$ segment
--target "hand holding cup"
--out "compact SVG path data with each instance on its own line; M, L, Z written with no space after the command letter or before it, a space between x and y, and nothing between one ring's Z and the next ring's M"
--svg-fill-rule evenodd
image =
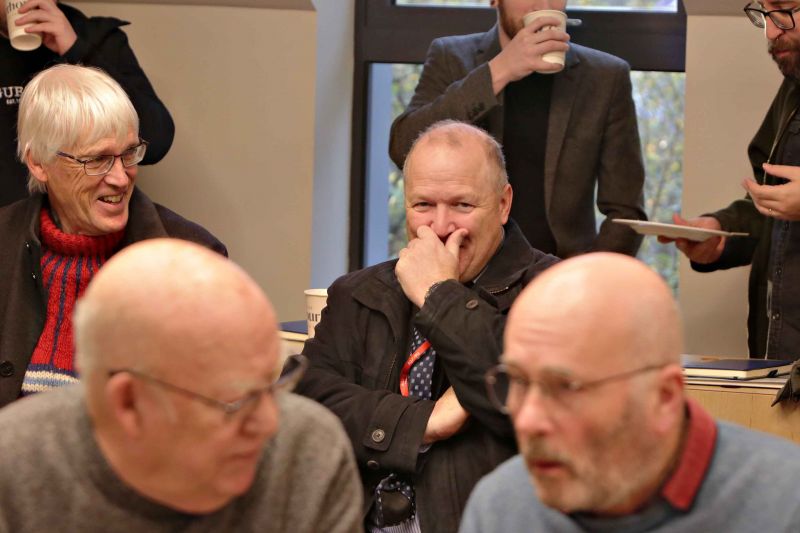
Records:
M17 20L24 17L24 12L20 13L20 9L26 2L26 0L5 0L3 7L5 11L5 18L7 23L8 37L13 48L22 51L29 51L37 49L42 44L42 35L35 33L29 33L25 31L29 24L17 25Z
M545 25L536 31L541 32L549 30L556 30L566 33L567 17L566 13L556 10L539 10L528 13L523 16L523 24L526 27L532 24L538 19L544 18L553 19L559 23L556 25ZM542 59L547 62L564 67L566 50L557 50L542 54ZM562 69L554 71L545 71L541 73L552 73Z
M553 10L540 10L526 15L527 25L519 30L516 34L489 63L494 94L499 94L507 84L521 79L535 72L546 74L558 72L564 68L566 51L568 50L569 35L565 31L567 18L565 13ZM542 12L544 15L531 16ZM553 12L561 15L552 16Z

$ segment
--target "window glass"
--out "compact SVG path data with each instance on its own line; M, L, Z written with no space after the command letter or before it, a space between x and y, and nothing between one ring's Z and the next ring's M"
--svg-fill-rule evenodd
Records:
M368 134L367 195L365 234L365 264L374 264L396 255L406 244L402 173L389 160L387 151L389 126L392 120L406 108L414 92L422 66L414 64L384 64L372 64L370 79ZM684 99L684 73L639 71L631 74L646 172L645 197L645 210L650 221L670 222L672 213L680 211L682 182ZM654 237L645 237L638 256L662 275L676 292L678 279L676 250L674 246L659 244ZM598 212L598 226L603 218Z

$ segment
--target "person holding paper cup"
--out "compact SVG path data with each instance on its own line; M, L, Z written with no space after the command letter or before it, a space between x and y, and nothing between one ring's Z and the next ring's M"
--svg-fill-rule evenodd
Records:
M635 256L642 238L629 228L611 223L614 218L646 220L643 204L644 170L628 64L617 57L569 42L566 0L491 0L497 14L497 24L484 33L439 38L432 43L415 93L407 109L392 124L389 152L394 163L401 168L415 137L431 124L446 119L465 121L483 128L503 144L510 182L516 194L511 214L532 246L563 258L590 251L612 251ZM607 217L598 231L595 218L595 206Z
M157 163L168 152L174 136L174 126L171 116L156 94L131 49L126 36L120 29L128 22L108 17L88 17L76 9L53 0L0 0L0 110L0 207L28 196L26 185L28 175L25 167L16 157L16 125L19 100L25 85L34 75L52 64L62 63L79 64L101 68L122 85L132 102L141 120L141 135L150 142L143 164Z

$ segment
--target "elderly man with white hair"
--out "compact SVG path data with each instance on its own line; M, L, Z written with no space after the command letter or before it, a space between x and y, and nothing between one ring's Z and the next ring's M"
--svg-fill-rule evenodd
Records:
M152 532L165 531L339 533L359 531L361 515L361 489L350 445L338 420L321 405L286 392L303 372L303 360L288 364L284 376L277 381L279 341L274 311L258 285L235 264L196 244L173 239L158 239L135 244L112 258L96 276L77 306L75 320L76 348L82 383L25 398L0 411L0 532L32 533L50 530L93 532Z
M486 375L491 395L499 409L510 414L521 453L498 467L478 484L468 503L460 531L466 533L505 531L549 531L562 533L717 532L797 532L800 525L800 501L796 487L800 474L800 448L792 443L723 422L717 422L696 402L686 397L680 364L682 337L680 319L671 291L656 273L634 259L614 254L591 254L563 262L541 275L520 295L510 312L501 364Z
M21 396L76 381L73 360L71 312L77 297L84 291L91 278L110 256L129 244L149 238L174 237L193 241L226 255L225 246L202 227L157 204L135 188L137 168L147 149L147 142L139 137L139 119L122 86L98 69L61 64L38 74L27 86L21 98L18 125L18 156L28 166L30 197L0 209L0 407Z

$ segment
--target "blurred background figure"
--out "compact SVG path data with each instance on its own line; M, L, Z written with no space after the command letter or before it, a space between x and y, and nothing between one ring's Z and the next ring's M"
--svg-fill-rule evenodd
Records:
M112 258L99 272L75 310L75 333L82 383L26 398L0 411L2 457L0 461L0 531L42 532L57 524L63 531L253 531L307 533L360 531L361 490L350 445L338 420L320 405L287 393L304 371L303 359L289 361L285 375L277 381L279 341L274 310L256 283L235 264L199 245L173 239L156 239L133 245Z

